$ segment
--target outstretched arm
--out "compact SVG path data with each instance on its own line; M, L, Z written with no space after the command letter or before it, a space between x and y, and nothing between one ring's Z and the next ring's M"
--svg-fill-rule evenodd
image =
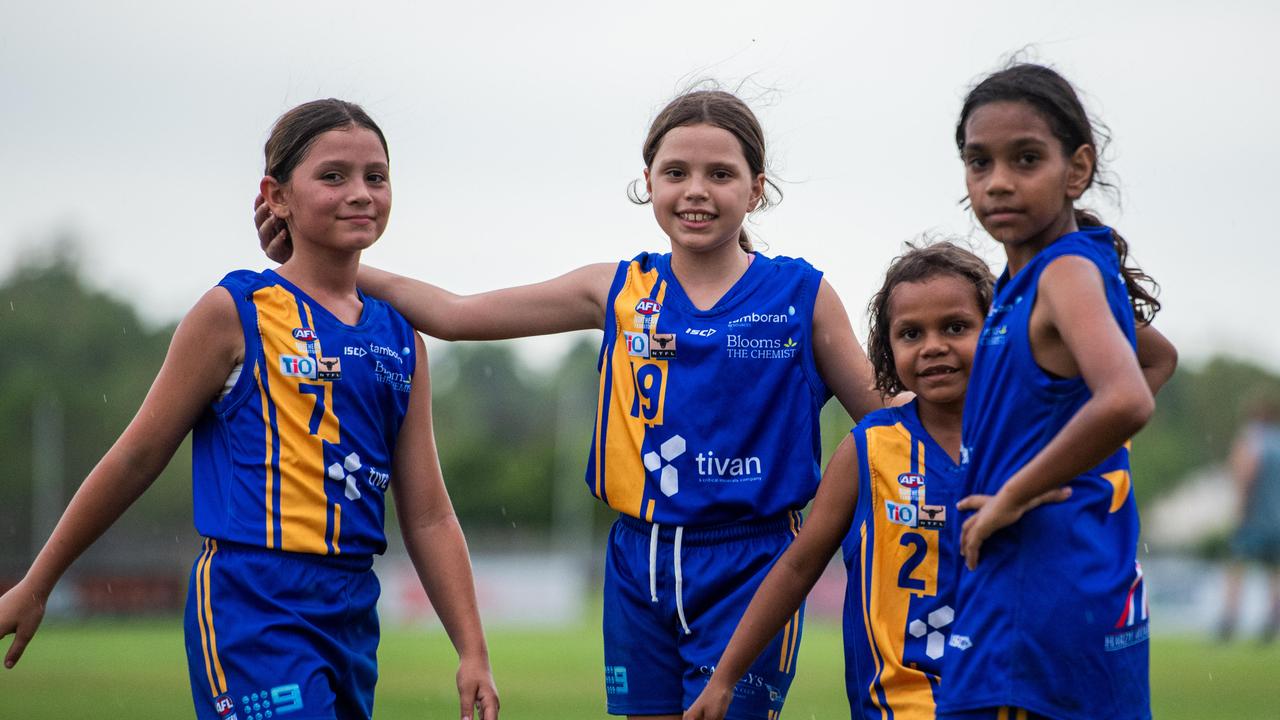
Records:
M392 304L419 331L444 340L493 340L549 334L585 329L603 329L605 320L605 305L616 265L607 263L589 265L544 282L465 296L455 294L437 286L367 266L361 266L357 282L362 289ZM272 214L260 195L254 200L255 220L262 249L273 261L283 263L291 257L292 247L288 231Z
M497 720L499 701L490 666L486 642L481 624L467 545L443 481L433 433L426 349L421 337L416 337L418 369L414 373L409 406L397 441L393 467L393 493L404 542L422 584L459 656L459 668L456 676L462 720L469 720L478 707L480 720Z
M961 551L970 570L977 566L981 545L992 533L1017 521L1036 499L1099 463L1123 444L1145 424L1154 410L1154 399L1131 345L1111 314L1099 272L1090 260L1076 256L1065 256L1052 261L1040 277L1036 313L1043 306L1046 320L1056 329L1092 395L1046 446L1013 476L962 525ZM960 503L965 510L975 507L968 497Z
M809 516L798 536L766 576L748 606L706 687L684 715L684 720L722 720L732 700L734 686L768 644L797 610L820 576L849 530L858 493L856 455L853 437L850 433L839 445L825 471Z
M214 288L203 296L177 328L166 359L140 409L123 433L85 479L24 578L0 599L0 638L15 633L15 638L4 658L6 667L15 666L42 619L46 600L64 571L154 482L206 405L215 397L234 365L243 355L243 340L232 297L222 288Z
M815 302L813 326L815 359L820 375L856 423L869 412L884 407L884 401L874 387L874 375L869 361L856 339L847 313L835 290L823 279Z
M464 296L455 294L431 284L362 265L358 277L360 287L373 295L389 302L421 332L446 340L491 340L549 334L585 329L603 329L605 320L605 307L616 264L602 263L585 266L548 281Z

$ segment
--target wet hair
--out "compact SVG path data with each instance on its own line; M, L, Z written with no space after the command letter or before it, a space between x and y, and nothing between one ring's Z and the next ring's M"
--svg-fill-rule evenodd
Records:
M642 154L646 168L650 167L661 143L667 133L677 127L705 124L727 130L738 140L752 177L766 173L765 190L755 210L764 210L780 201L783 194L774 181L768 177L763 130L755 115L744 101L732 93L717 89L698 89L684 92L668 103L652 122L642 148ZM632 202L644 205L652 199L640 193L638 179L631 184L628 195ZM739 236L739 244L745 252L753 252L752 242L743 228ZM770 198L770 190L775 194L777 198Z
M379 127L359 105L337 99L329 98L304 103L289 110L277 119L264 148L265 160L264 174L272 177L282 185L288 182L294 169L300 164L315 141L324 132L355 127L365 128L375 133L389 159L389 153L386 140Z
M906 252L894 259L886 273L884 283L868 304L868 315L870 319L867 353L874 372L874 387L885 397L898 394L906 389L897 373L890 338L892 320L889 316L889 303L893 290L900 284L908 282L920 282L940 276L952 276L973 285L977 306L984 317L988 311L993 298L995 278L986 262L970 251L950 241L931 241L918 245L908 243Z
M1096 183L1101 187L1115 190L1113 184L1098 176L1101 172L1101 148L1095 138L1101 138L1103 147L1110 140L1109 132L1105 125L1089 117L1072 85L1053 69L1038 64L1018 62L990 75L977 84L966 96L955 131L956 144L960 152L964 151L966 123L977 108L993 102L1010 101L1026 103L1042 116L1061 145L1065 155L1070 156L1083 144L1095 147L1095 162L1086 189ZM1130 263L1128 242L1113 228L1112 239L1136 319L1141 323L1150 323L1162 305L1156 298L1160 286L1135 264ZM1094 227L1104 225L1097 215L1077 207L1074 211L1077 226Z

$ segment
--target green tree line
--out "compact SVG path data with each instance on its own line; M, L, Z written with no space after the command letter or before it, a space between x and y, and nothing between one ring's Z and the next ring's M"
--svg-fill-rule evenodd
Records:
M54 448L60 475L48 493L59 513L81 481L132 418L163 359L174 325L155 327L143 322L128 300L90 287L73 251L63 250L21 262L0 284L0 453L0 577L21 572L48 530L49 517L33 517L33 478L40 474L34 447ZM610 521L609 510L589 496L583 480L596 399L598 334L581 336L557 361L536 368L524 360L515 342L430 344L435 424L441 462L453 502L474 548L555 543L553 528L570 522L600 534ZM1179 371L1159 396L1155 418L1134 441L1135 488L1143 504L1176 486L1191 470L1223 459L1240 421L1241 400L1267 388L1280 389L1280 377L1246 360L1219 357ZM172 561L179 567L189 563L195 540L191 521L189 440L154 485L83 561L111 567ZM850 426L848 416L832 401L823 413L824 447L829 454ZM37 438L37 415L51 410L61 418L60 439Z

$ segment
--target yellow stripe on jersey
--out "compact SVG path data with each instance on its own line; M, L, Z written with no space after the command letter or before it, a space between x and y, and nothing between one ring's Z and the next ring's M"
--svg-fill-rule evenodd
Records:
M606 377L602 372L599 408L608 407L607 424L603 428L609 437L602 437L601 426L604 411L597 411L597 495L605 497L612 508L634 517L642 517L646 473L641 456L646 426L662 425L668 361L629 356L625 332L646 332L644 325L631 325L637 303L649 297L660 280L657 269L642 273L639 263L633 262L629 268L626 282L616 298L612 310L617 333L609 362L610 397L604 397ZM666 294L663 285L655 298L660 304ZM631 414L633 405L641 408L639 418ZM602 475L604 488L599 486ZM649 331L656 328L656 320ZM652 517L652 506L647 516Z
M862 609L864 627L869 643L876 672L867 690L869 696L874 704L881 712L882 719L888 717L885 708L881 703L875 685L881 674L883 665L880 650L876 644L867 602L858 602ZM860 543L859 560L859 567L861 583L858 589L865 597L865 592L868 578L867 565L867 525L865 521L859 528Z
M332 541L333 553L336 555L341 553L339 542L339 538L341 523L341 506L337 503L333 503L333 534Z
M1112 499L1109 510L1110 513L1115 513L1123 507L1128 497L1131 484L1131 476L1129 471L1125 469L1120 469L1114 471L1102 474L1103 479L1107 480L1112 486Z
M338 421L333 412L331 383L286 375L281 366L281 357L309 355L293 338L293 329L304 327L296 297L282 286L272 286L255 291L253 300L258 312L258 327L268 368L270 397L275 406L276 431L279 443L280 501L276 511L280 518L281 536L278 547L288 551L323 554L327 552L326 532L328 501L325 488L323 440L335 444L339 442ZM322 397L324 406L316 434L310 432L311 417ZM303 392L303 385L320 389L320 394ZM322 357L316 342L316 356ZM312 327L308 311L307 327Z
M932 596L937 594L938 554L938 531L914 528L890 522L886 502L908 504L900 493L899 475L911 472L912 437L901 424L868 428L866 432L867 454L870 475L868 482L872 510L868 522L873 524L874 559L868 576L864 565L863 587L870 586L866 614L870 622L870 635L883 662L878 678L888 705L898 717L914 709L934 709L931 683L923 672L903 666L911 595ZM923 583L920 589L904 588L899 584L908 563L914 564L906 578L911 583ZM918 459L919 468L924 466L924 447L920 445Z
M260 394L265 441L264 463L265 475L265 514L266 548L278 548L278 538L275 537L274 526L275 509L274 504L274 471L273 440L274 432L270 417L268 400L266 388L262 380L260 368L255 364L254 375Z

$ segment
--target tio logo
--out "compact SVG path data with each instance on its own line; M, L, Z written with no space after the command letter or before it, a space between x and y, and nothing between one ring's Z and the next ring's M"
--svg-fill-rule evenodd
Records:
M885 502L887 519L891 523L914 528L917 527L918 519L918 512L914 505L894 502L886 500Z

